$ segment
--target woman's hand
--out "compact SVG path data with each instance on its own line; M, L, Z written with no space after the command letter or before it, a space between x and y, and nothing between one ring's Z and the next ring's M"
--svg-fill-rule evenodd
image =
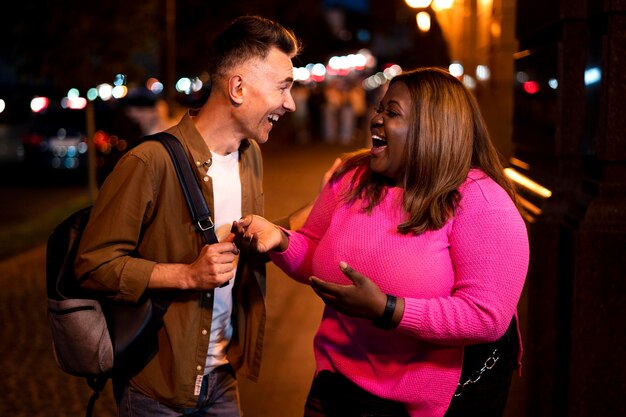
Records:
M256 215L248 215L238 221L234 222L230 232L235 233L235 244L243 251L254 250L260 253L265 253L271 250L283 251L287 249L289 240L287 236L280 228L264 218Z
M340 262L340 270L354 283L351 285L342 285L330 283L313 276L310 279L311 286L315 292L325 303L341 313L350 316L371 319L376 319L382 315L386 304L386 296L373 281L353 269L344 262Z
M340 270L354 283L351 285L342 285L330 283L313 276L310 279L311 286L317 295L323 300L325 304L331 307L340 313L345 315L373 320L380 318L383 314L387 303L387 295L383 293L373 281L356 271L344 262L340 262ZM397 327L402 318L404 310L404 299L398 296L395 310L394 310L391 320L391 328Z

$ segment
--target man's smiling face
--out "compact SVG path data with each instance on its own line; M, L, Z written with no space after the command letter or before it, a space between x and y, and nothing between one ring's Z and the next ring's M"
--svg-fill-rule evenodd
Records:
M253 58L243 65L242 75L243 81L243 101L241 105L240 125L246 138L253 139L260 143L266 142L274 123L286 113L295 111L296 106L291 94L291 88L293 84L293 68L290 56L273 47L265 58Z

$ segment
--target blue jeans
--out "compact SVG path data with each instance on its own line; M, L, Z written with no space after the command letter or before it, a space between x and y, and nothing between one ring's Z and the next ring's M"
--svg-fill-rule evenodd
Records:
M237 383L234 371L230 365L226 365L217 368L203 377L201 390L196 407L192 408L174 409L140 393L127 383L114 387L115 391L119 417L180 417L184 416L197 417L241 417L240 401Z

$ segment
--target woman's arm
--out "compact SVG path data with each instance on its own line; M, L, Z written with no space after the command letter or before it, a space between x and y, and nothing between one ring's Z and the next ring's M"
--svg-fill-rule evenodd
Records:
M455 282L450 296L430 299L406 298L404 306L404 314L397 329L429 342L447 345L482 343L496 340L505 333L512 317L516 314L517 305L524 285L529 259L529 250L526 226L518 211L514 207L506 208L491 208L463 214L456 219L450 235L450 255L455 269Z

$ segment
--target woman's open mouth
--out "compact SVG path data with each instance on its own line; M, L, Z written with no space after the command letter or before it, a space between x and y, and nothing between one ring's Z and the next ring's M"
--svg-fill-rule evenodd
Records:
M373 135L372 138L372 144L375 148L387 146L387 140L382 138L381 137L377 135Z

